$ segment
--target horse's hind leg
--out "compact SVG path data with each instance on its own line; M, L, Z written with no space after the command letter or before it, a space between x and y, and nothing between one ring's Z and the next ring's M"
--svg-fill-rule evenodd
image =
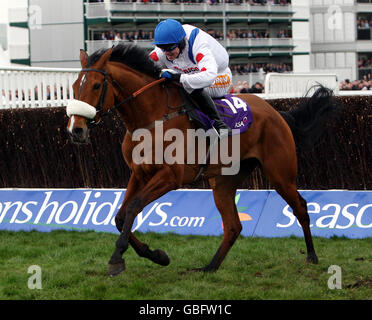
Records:
M307 253L308 251L307 261L311 263L318 263L318 259L314 248L311 234L310 229L310 221L307 209L307 203L305 199L297 192L300 202L304 212L303 217L304 215L304 220L301 224L301 220L300 223L304 231L306 244L307 246ZM303 225L307 226L306 227L305 230ZM298 215L299 218L302 215Z
M242 226L239 217L235 202L236 190L241 184L251 173L259 163L259 162L256 158L244 159L240 164L240 170L238 174L231 176L218 176L209 180L213 190L213 194L216 206L221 215L224 227L224 235L223 240L217 251L209 264L202 268L193 269L193 271L216 271L222 263L228 252L233 245L242 230Z
M264 164L265 173L269 180L276 190L292 209L294 214L298 220L303 230L307 251L307 261L313 263L318 263L318 259L315 252L310 227L310 220L307 209L307 204L306 202L297 191L296 180L297 172L296 157L290 160L288 159L283 159L279 160L280 158L272 156L269 161ZM276 158L276 161L271 160Z
M277 187L276 190L291 207L293 209L293 213L298 220L303 230L306 245L307 249L307 261L311 263L318 263L318 259L315 251L312 239L310 228L310 219L307 210L307 203L298 192L295 184L284 188L280 187Z
M240 221L235 203L236 186L231 183L232 177L228 176L219 176L214 179L209 180L213 189L213 193L216 206L221 215L224 227L224 236L222 242L210 263L206 267L193 269L192 271L216 271L219 267L242 230L242 226Z

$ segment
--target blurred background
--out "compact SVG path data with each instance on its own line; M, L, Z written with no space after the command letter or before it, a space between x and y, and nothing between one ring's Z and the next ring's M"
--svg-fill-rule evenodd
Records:
M24 66L62 68L79 68L79 49L84 48L89 54L102 47L108 48L119 42L133 42L150 50L152 46L153 30L158 22L167 18L173 18L199 27L219 40L227 49L230 55L230 63L234 76L235 92L239 92L245 87L252 92L262 92L266 72L289 73L335 73L343 90L365 90L371 88L372 50L371 34L372 16L372 0L224 0L148 0L136 1L102 0L0 0L0 66Z

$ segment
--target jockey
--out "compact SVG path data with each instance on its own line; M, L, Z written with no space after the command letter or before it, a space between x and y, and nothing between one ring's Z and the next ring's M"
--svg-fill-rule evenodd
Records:
M214 121L214 128L220 133L220 129L225 129L224 134L231 130L222 120L211 97L221 97L229 92L232 82L232 74L229 66L229 55L223 46L211 36L205 32L191 25L182 25L177 21L170 18L159 23L156 28L154 34L154 38L155 49L149 54L153 61L162 68L160 77L179 82L195 101L201 110Z

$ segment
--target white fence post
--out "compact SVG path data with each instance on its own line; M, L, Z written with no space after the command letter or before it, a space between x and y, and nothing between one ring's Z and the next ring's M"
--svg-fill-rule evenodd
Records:
M45 107L52 106L50 107L65 106L69 99L73 98L72 85L77 78L80 69L50 68L20 67L0 67L0 77L1 93L0 108L14 108Z

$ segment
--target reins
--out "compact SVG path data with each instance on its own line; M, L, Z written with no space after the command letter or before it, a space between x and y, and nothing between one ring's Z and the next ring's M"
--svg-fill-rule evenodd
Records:
M159 119L156 120L147 126L140 128L150 130L154 128L155 128L157 122L165 122L177 117L183 115L187 113L187 110L183 108L185 104L175 107L170 106L168 101L169 97L168 88L165 86L164 88L166 92L166 102L168 110L176 110L175 112L169 113L165 113L163 117ZM140 89L134 93L133 94L134 98L139 94L156 84L164 81L166 79L162 78L151 83ZM133 134L132 132L127 129L127 133L131 135ZM159 81L159 80L163 80L163 81Z
M149 89L159 84L160 84L167 80L165 78L161 78L153 81L134 92L122 101L116 104L108 110L103 114L98 122L94 119L88 123L88 127L94 126L98 124L103 116L108 115L112 109L116 109L126 103L127 103ZM168 101L169 97L168 89L165 85L166 97L166 102L168 110L176 110L170 113L165 113L161 119L156 120L149 125L143 128L149 130L155 128L157 122L165 122L182 115L187 114L187 110L184 108L185 104L175 107L170 106ZM112 84L117 86L122 94L123 90L124 91L119 82L114 79L105 71L97 69L90 68L86 69L82 69L83 72L87 72L91 71L100 73L104 75L103 89L101 95L98 106L96 107L97 113L101 112L103 107L104 102L106 97L106 93L108 84L108 76L111 80ZM201 165L201 166L194 180L195 181L200 178L203 174L207 167L207 165ZM127 133L131 135L134 134L127 129ZM82 88L80 86L79 97ZM209 159L209 149L207 159ZM178 108L182 108L177 111Z
M166 80L165 78L161 78L161 79L156 80L146 85L132 94L133 98L137 97L139 95L148 89L156 85L165 81Z
M162 79L155 80L136 91L119 103L113 106L114 109L128 102L152 87L165 81L167 79L163 78L160 78ZM122 91L123 91L121 86L120 85L116 80L112 79L112 82L116 84L120 89Z
M165 77L155 80L144 86L130 95L122 101L115 105L109 110L105 114L101 115L101 117L108 114L112 109L116 109L126 103L130 101L149 89L156 85L160 84L166 81ZM141 128L149 130L155 127L157 122L161 121L162 122L168 121L176 117L186 114L186 109L181 109L171 113L167 113L160 119L156 120L148 126ZM166 96L166 100L167 108L174 110L184 106L184 105L179 106L175 107L170 106L168 100L169 98L168 89L165 85ZM124 91L119 82L110 76L112 83L119 87L120 91L122 92ZM100 70L92 69L84 69L81 71L97 71L105 75L105 82L107 73ZM127 129L128 134L132 135L132 133ZM101 97L100 101L104 101L104 97ZM95 122L91 125L99 124Z

